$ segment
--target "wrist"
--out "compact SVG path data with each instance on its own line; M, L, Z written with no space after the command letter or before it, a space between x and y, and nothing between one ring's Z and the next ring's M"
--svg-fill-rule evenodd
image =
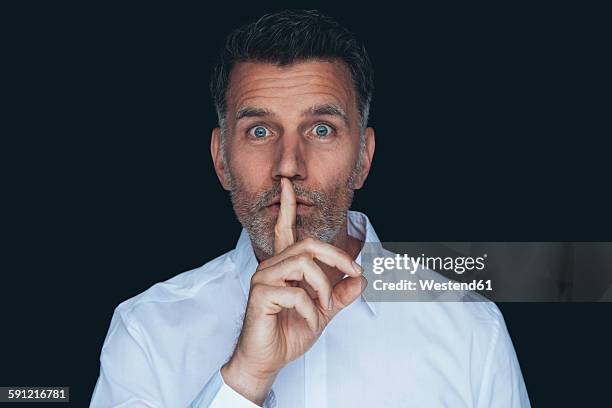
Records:
M237 392L247 399L256 404L262 406L271 388L278 372L264 372L256 370L250 370L247 364L240 361L240 359L233 356L221 369L221 374L225 383Z

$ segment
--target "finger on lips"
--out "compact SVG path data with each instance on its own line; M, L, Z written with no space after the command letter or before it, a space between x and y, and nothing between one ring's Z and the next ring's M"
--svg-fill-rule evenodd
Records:
M280 206L277 220L274 231L275 232L274 247L274 254L277 254L281 252L286 248L294 244L296 238L295 234L296 202L295 192L291 183L287 178L281 178L281 189Z
M363 270L344 250L310 237L296 243L296 195L290 180L281 177L280 207L274 230L274 256L261 262L252 278L252 289L264 296L273 313L278 313L281 308L295 308L298 314L305 318L308 325L314 331L318 330L319 316L316 306L306 291L302 288L287 285L288 281L306 281L318 295L320 305L327 310L337 312L331 295L337 291L332 288L328 277L316 263L316 259L327 265L335 267L350 277L362 279ZM340 308L344 302L350 301L344 293L353 283L341 282L338 286L338 293L333 296L338 297Z

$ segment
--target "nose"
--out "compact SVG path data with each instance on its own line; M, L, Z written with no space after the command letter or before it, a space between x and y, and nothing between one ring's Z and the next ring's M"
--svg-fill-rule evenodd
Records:
M300 135L284 134L277 146L277 150L273 170L273 179L279 181L282 176L291 180L304 180L307 176L307 171L304 153L304 147L300 141Z

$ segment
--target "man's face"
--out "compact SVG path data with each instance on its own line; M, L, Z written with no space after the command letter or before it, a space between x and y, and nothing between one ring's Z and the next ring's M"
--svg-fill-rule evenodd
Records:
M225 147L219 147L219 130L215 129L211 147L217 172L224 186L230 190L233 206L239 220L248 232L257 249L267 257L272 255L274 228L279 208L280 180L283 176L291 181L296 192L297 204L296 232L298 241L308 236L332 243L346 222L346 214L352 201L353 189L360 188L367 174L373 150L373 132L369 127L363 139L371 139L371 149L361 142L356 94L346 64L339 62L312 61L297 63L283 67L261 62L248 62L237 64L231 73L227 97Z

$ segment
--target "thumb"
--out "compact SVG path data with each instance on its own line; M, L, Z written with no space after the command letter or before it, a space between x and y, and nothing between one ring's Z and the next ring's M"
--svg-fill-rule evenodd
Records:
M333 307L329 314L330 317L333 317L346 307L355 301L365 289L367 285L367 280L363 275L356 277L346 277L335 285L332 292Z

